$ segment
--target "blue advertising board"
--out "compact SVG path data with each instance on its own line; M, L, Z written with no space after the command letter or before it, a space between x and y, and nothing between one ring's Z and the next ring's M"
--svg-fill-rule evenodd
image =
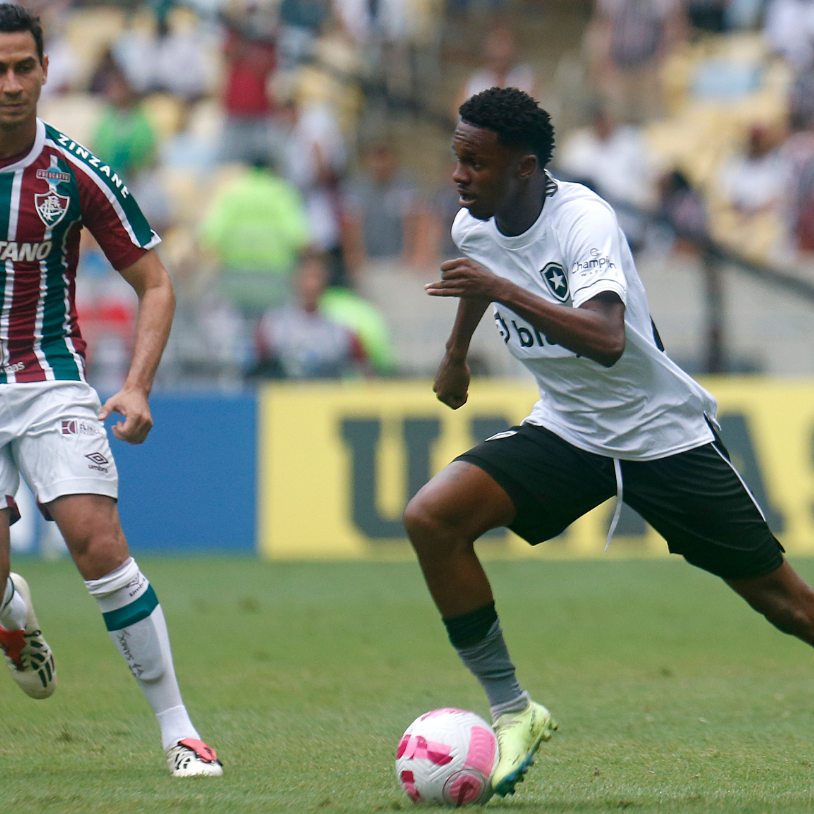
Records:
M124 530L133 553L189 553L193 552L254 553L256 537L256 471L257 401L254 394L229 395L205 392L177 394L155 393L150 400L154 426L147 441L139 446L128 445L109 434L120 477L119 509ZM109 427L121 418L114 415L107 423Z

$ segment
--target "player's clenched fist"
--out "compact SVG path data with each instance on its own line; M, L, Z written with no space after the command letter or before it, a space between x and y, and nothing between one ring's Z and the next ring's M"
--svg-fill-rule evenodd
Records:
M106 401L99 414L99 419L103 421L112 413L116 412L124 416L125 421L118 422L111 428L115 437L132 444L140 444L146 439L153 425L151 413L146 397L142 392L133 390L122 390Z
M440 401L453 409L457 409L467 402L468 395L468 387L470 380L470 371L465 361L455 361L446 356L440 365L434 381L433 390Z
M425 285L425 290L430 296L455 297L473 299L486 299L492 301L499 299L500 292L506 281L488 271L478 264L467 258L459 258L446 261L441 265L441 280Z

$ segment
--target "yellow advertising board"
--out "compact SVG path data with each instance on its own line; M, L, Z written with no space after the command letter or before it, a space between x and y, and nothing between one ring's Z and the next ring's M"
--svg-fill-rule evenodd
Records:
M364 382L267 385L261 393L258 492L260 550L265 557L274 559L345 558L404 556L409 550L399 518L408 500L432 475L473 444L520 421L528 415L537 396L533 386L518 381L473 380L468 404L454 412L435 400L430 382ZM746 377L709 379L703 382L717 397L724 440L735 463L789 553L814 553L814 381L781 381ZM506 530L493 531L480 545L488 556L589 557L602 555L613 503L609 501L576 522L562 536L533 548ZM666 556L665 542L626 506L611 547L604 556Z

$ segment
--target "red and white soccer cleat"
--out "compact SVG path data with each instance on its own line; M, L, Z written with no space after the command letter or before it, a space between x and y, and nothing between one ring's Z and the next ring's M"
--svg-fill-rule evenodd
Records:
M223 775L223 766L217 758L216 752L204 742L191 738L181 740L167 750L168 764L171 775L177 777L198 777L207 776L218 777Z
M33 698L40 699L46 698L53 694L57 684L55 663L51 649L43 637L32 604L29 586L24 578L13 572L10 576L15 589L24 598L26 607L25 628L20 630L6 630L0 626L0 645L13 678L26 694Z

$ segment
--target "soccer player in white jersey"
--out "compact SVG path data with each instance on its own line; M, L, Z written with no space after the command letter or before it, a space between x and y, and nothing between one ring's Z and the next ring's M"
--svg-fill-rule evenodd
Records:
M37 118L37 105L48 67L39 19L18 5L0 3L0 644L13 677L29 697L47 698L57 686L53 655L39 628L26 581L10 571L10 524L20 517L13 499L21 473L32 488L46 517L55 520L91 595L96 598L111 637L156 714L170 770L174 776L220 776L223 769L214 751L202 741L186 710L176 681L164 615L152 587L130 555L117 513L117 473L102 421L115 411L125 418L112 428L117 438L135 445L144 441L153 425L147 397L170 330L175 301L172 283L154 248L158 242L122 180L98 157ZM88 226L111 262L138 294L139 310L133 359L123 388L103 405L84 377L84 343L76 320L75 279L81 227Z
M540 744L558 728L547 708L531 700L518 683L502 634L490 586L473 545L487 530L505 525L533 545L554 537L580 516L612 496L631 505L666 539L670 551L719 576L776 627L814 646L814 592L790 567L754 499L732 465L717 433L715 399L671 361L662 349L632 257L610 205L582 185L555 181L545 170L555 141L548 114L520 90L491 88L464 102L452 143L458 161L453 175L461 207L451 233L463 256L443 263L440 281L425 286L429 296L459 298L458 312L433 386L439 400L456 410L467 401L469 378L466 356L472 334L491 303L498 331L510 352L525 364L539 384L540 399L522 425L492 437L456 459L416 494L404 513L405 526L454 648L487 692L501 752L493 783L497 795L512 793L527 771Z

